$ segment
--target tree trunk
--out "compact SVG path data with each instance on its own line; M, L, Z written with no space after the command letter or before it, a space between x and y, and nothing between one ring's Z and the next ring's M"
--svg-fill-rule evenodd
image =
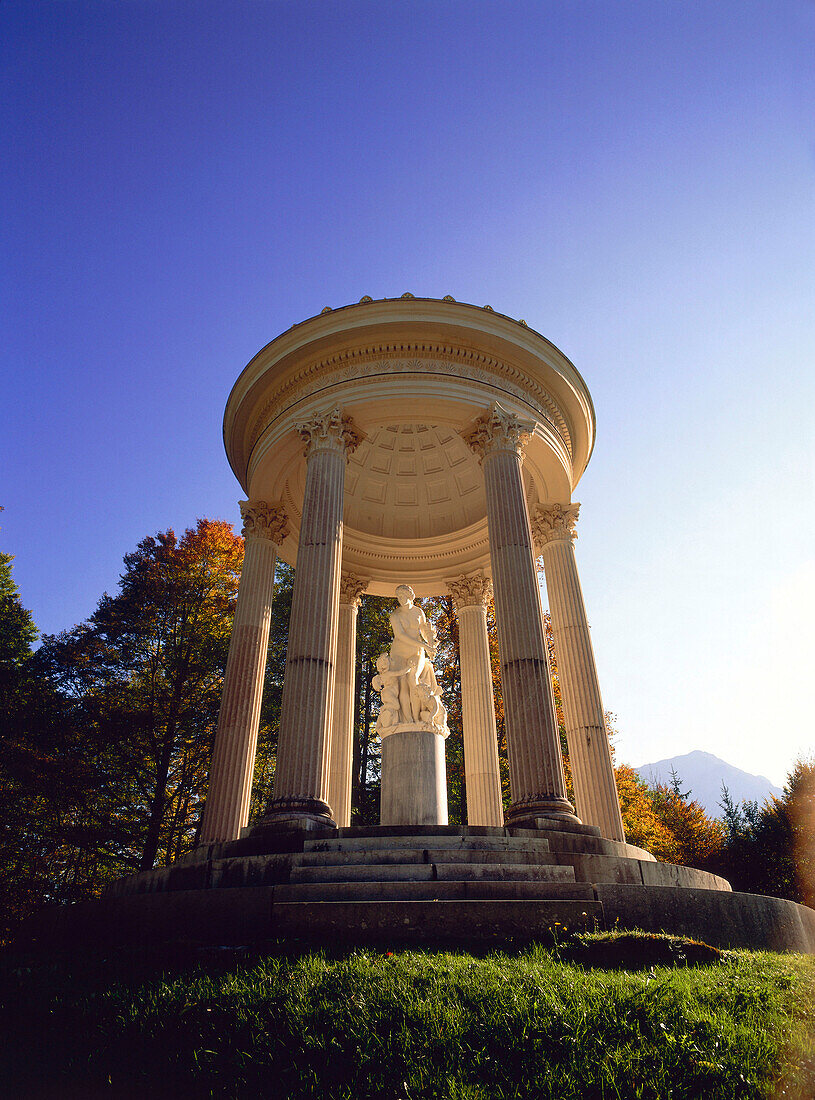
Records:
M156 784L150 807L150 813L144 848L139 867L139 871L150 870L154 865L158 852L160 833L165 811L165 802L170 763L174 741L174 730L171 726L166 732L157 764L156 775Z

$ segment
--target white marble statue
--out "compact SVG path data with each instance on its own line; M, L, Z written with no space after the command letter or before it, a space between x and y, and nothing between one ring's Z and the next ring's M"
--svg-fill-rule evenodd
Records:
M377 662L377 675L373 680L373 688L381 694L381 707L376 728L381 737L405 727L430 729L444 736L448 735L446 710L443 706L432 663L437 651L436 631L421 609L414 605L415 594L409 585L399 585L395 591L400 606L389 615L394 637L389 653L381 655Z

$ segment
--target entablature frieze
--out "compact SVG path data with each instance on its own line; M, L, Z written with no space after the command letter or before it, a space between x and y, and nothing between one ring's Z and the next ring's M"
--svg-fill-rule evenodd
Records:
M550 394L534 379L519 368L503 361L471 350L448 345L422 345L418 347L381 345L364 349L353 349L311 362L283 383L265 403L252 421L247 438L247 454L251 453L266 428L284 411L314 394L347 381L384 375L444 375L467 379L487 385L499 383L501 389L532 405L557 433L571 458L573 455L572 437L567 423L559 407Z

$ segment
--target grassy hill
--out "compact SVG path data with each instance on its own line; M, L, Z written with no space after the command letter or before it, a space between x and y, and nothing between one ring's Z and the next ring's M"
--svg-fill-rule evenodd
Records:
M3 963L0 1074L4 1095L19 1097L207 1097L342 1100L502 1100L512 1098L575 1100L769 1097L809 1099L815 1094L815 958L695 949L691 943L644 936L618 939L583 937L565 943L477 955L462 951L360 950L313 951L274 943L263 953L193 950L43 962L8 955Z

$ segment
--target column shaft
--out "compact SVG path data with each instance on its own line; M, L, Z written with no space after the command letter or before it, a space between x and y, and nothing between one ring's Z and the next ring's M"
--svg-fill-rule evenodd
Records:
M328 800L338 827L350 826L353 749L354 686L356 651L356 634L359 599L369 583L351 574L344 574L341 578L335 665L334 703L332 716Z
M463 731L468 824L484 826L503 826L503 809L491 669L485 605L478 603L459 607L456 611L459 627Z
M202 821L201 844L237 839L248 818L269 636L276 558L276 541L282 541L287 532L286 517L281 508L258 502L240 504L244 519L245 550L228 656L210 773L210 784Z
M625 840L591 638L571 538L545 541L542 550L572 772L577 810L585 823L598 826L603 836L618 841Z
M296 427L306 445L307 473L296 565L283 692L273 798L260 825L286 829L334 826L328 799L328 780L343 527L342 511L346 455L362 438L337 408Z
M578 823L567 799L560 746L532 547L532 541L521 470L523 451L535 424L523 421L496 403L464 435L465 440L481 458L485 481L489 541L498 631L512 804L506 816L507 824L536 826L537 819L549 817Z
M316 451L309 459L302 522L300 531L284 681L272 813L304 813L331 818L327 797L328 736L332 706L342 535L342 499L345 456L328 451Z
M539 594L533 563L530 531L522 485L520 457L513 452L495 451L484 458L489 536L498 630L512 798L508 821L565 813L571 815L571 805L567 802L559 739L553 704L549 664L539 607Z

